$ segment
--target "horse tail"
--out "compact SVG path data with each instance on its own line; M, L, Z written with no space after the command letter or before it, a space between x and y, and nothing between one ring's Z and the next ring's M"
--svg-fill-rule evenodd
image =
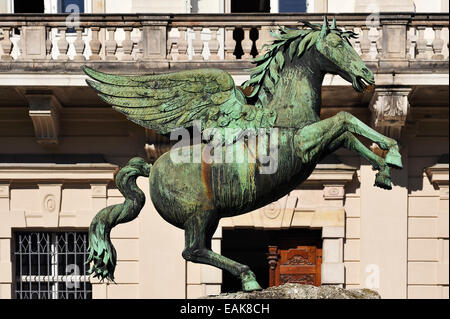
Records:
M125 198L125 202L123 203L109 206L99 211L93 219L89 228L89 245L88 249L89 255L86 264L93 262L93 267L87 272L90 274L94 273L94 277L99 277L102 281L106 278L114 282L114 275L117 259L117 254L110 238L110 233L112 228L121 223L129 222L135 219L139 214L145 203L145 194L137 187L136 182L137 177L142 176L148 177L151 169L151 165L147 163L141 158L132 158L126 166L119 170L115 178L116 184L119 190Z

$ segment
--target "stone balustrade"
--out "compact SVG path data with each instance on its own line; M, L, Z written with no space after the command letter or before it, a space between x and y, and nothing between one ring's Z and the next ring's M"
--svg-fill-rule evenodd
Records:
M271 41L270 29L280 25L291 27L301 26L300 20L307 20L313 23L322 23L323 14L301 14L297 15L279 14L203 14L147 15L133 14L81 15L78 25L67 25L66 15L44 14L46 15L0 15L0 72L9 72L14 69L14 63L34 62L33 68L40 66L57 69L56 65L71 63L104 63L147 62L147 68L168 68L181 63L189 63L196 68L201 63L246 63L247 59L261 54L264 44ZM439 67L448 68L449 50L449 28L448 14L380 14L377 20L368 20L368 15L358 14L335 14L339 27L353 31L360 36L356 39L352 39L352 44L368 65L374 68L408 68Z

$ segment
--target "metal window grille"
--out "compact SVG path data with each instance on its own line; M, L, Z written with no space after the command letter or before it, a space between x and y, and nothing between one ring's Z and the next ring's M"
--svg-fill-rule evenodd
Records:
M89 265L85 264L87 257L88 237L86 232L17 232L15 235L15 247L14 254L16 282L15 285L15 297L18 299L92 299L92 286L90 282L90 278L87 274Z

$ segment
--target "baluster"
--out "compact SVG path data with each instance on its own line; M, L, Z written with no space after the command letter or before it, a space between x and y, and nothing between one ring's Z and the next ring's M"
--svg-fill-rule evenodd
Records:
M177 43L178 53L179 54L177 58L177 60L188 60L187 50L188 48L188 41L187 43L186 35L187 27L178 27L178 30L180 35Z
M51 54L53 46L52 37L52 29L51 27L47 27L46 30L46 43L45 41L46 49L46 58L47 60L51 60L52 59L52 55Z
M91 51L91 55L88 59L94 61L101 60L101 58L99 54L101 49L101 43L99 40L99 35L100 27L91 27L92 37L92 38L89 42L90 47Z
M79 27L77 28L75 28L76 34L76 39L74 42L74 46L76 54L74 58L74 61L84 61L86 60L83 54L84 52L85 47L85 43L82 37L83 28Z
M18 43L17 41L17 45L19 53L19 54L17 58L19 60L23 60L24 58L23 51L24 51L23 49L25 45L24 40L24 32L22 27L20 27L19 32L20 33Z
M447 26L444 32L445 32L445 34L446 44L443 46L447 48L446 53L446 60L450 60L450 49L449 32L450 30L448 26Z
M174 39L169 37L167 40L167 60L174 60L174 53L176 46L176 42L173 40Z
M257 52L257 56L260 56L262 53L262 46L264 45L262 37L263 33L263 31L262 31L264 27L257 27L258 37L255 42Z
M434 38L432 42L433 53L434 53L432 57L433 60L442 60L444 59L444 55L442 53L443 48L444 44L444 40L442 39L441 38L441 33L442 27L440 26L434 26L433 29L435 34Z
M115 55L117 48L117 43L115 39L115 32L116 28L114 27L108 27L107 29L108 35L108 39L105 43L106 55L106 61L115 61L117 60L117 56Z
M217 38L218 27L210 27L211 36L211 40L209 41L208 45L210 52L209 60L213 60L216 61L220 59L219 55L218 54L220 46L220 44Z
M11 55L13 44L11 40L10 39L10 33L12 29L12 28L7 27L3 27L2 29L4 38L1 42L1 47L3 51L3 53L1 57L1 60L6 61L14 60L13 59Z
M65 61L69 60L69 58L67 54L69 47L69 43L66 38L66 33L67 27L58 27L58 29L60 33L60 38L58 42L57 41L57 45L59 52L58 60Z
M244 54L243 55L241 59L248 59L252 58L251 53L251 51L253 44L252 40L250 38L250 32L251 28L249 27L243 27L244 35L244 37L242 41L242 49Z
M167 60L176 60L177 55L178 51L177 39L171 35L170 35L174 29L172 28L168 28L167 37Z
M362 33L362 38L360 43L361 53L361 58L364 60L371 60L370 52L371 46L371 42L369 36L369 27L365 26L363 26L361 27Z
M142 59L143 55L143 30L142 26L139 30L140 39L137 44L137 53L136 57L138 60Z
M270 31L270 27L266 26L261 26L258 30L258 38L256 41L256 47L258 52L258 56L263 55L267 50L267 46L264 51L263 46L267 43L271 43L274 39L270 34L269 29Z
M225 30L225 59L228 60L235 60L236 58L236 56L234 54L236 44L234 38L233 40L233 35L234 27L226 27Z
M407 27L406 36L406 59L412 60L412 49L411 51L412 43L412 31L413 33L412 27Z
M422 59L426 59L427 57L426 51L427 49L427 41L424 37L425 26L419 26L415 28L418 32L418 38L416 44L417 53L416 55L416 59L420 60Z
M133 29L132 27L125 27L127 28L123 28L123 29L125 33L125 38L122 42L122 46L124 55L122 56L122 60L125 61L129 61L133 60L132 55L133 45L134 43L132 39L131 41L131 33Z
M203 42L201 38L201 35L202 27L194 27L193 29L195 33L195 38L192 42L193 50L193 55L192 59L195 60L203 60L202 52L203 50Z
M382 48L383 44L382 39L383 34L382 31L382 27L381 25L377 27L378 34L377 39L375 43L376 45L376 49L377 53L376 58L378 61L381 57L382 53Z
M173 57L174 50L175 45L176 47L176 42L172 36L170 36L170 34L172 30L172 28L168 28L167 35L167 60L174 60L174 55Z

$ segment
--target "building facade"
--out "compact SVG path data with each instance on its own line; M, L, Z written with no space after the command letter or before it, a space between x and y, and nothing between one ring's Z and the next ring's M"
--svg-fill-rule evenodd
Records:
M301 19L321 24L324 15L336 18L338 26L359 34L352 44L375 75L376 85L361 93L355 92L349 83L337 76L326 75L322 89L322 118L327 118L342 110L348 111L384 134L399 140L404 169L392 171L393 189L388 191L373 187L375 172L368 163L354 153L343 149L319 164L308 180L282 199L254 212L222 220L212 242L213 250L251 265L263 286L271 284L274 276L283 281L278 269L283 253L296 252L312 259L314 277L299 275L295 281L352 288L373 288L384 298L448 298L449 250L449 170L448 158L449 32L448 2L443 0L398 0L394 5L384 0L311 0L307 1L269 0L246 1L244 5L233 0L178 0L154 1L132 0L48 0L36 1L0 0L0 298L193 298L235 289L239 283L214 267L186 262L181 255L184 245L184 232L163 221L148 197L148 181L141 177L137 182L148 198L138 218L113 229L111 236L117 251L116 283L102 283L86 275L86 234L91 220L101 208L124 201L114 184L114 173L132 157L139 156L153 162L172 145L169 140L132 123L99 99L94 91L86 85L81 66L86 65L105 72L125 74L171 72L189 69L212 67L229 71L238 86L249 78L250 58L263 53L263 45L272 40L269 30L276 25L296 27Z

